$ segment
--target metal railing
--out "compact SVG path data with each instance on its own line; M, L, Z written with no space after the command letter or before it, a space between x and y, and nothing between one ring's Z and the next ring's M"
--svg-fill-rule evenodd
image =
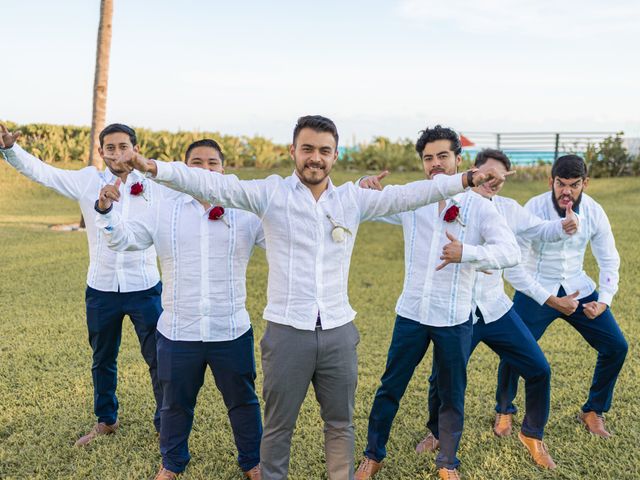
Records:
M616 132L463 132L461 133L475 144L464 149L470 152L477 151L483 148L497 148L502 150L518 163L534 163L542 161L551 162L561 155L567 153L584 153L588 146L597 146L608 137L616 135Z

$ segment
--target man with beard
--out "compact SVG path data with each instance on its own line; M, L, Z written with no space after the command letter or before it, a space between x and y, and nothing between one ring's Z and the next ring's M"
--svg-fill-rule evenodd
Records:
M580 216L579 232L565 240L550 243L536 238L529 242L521 241L523 255L528 251L528 260L515 268L505 271L505 277L515 288L514 307L537 341L549 326L558 316L568 322L599 353L588 398L578 417L590 433L606 439L611 435L605 428L603 414L610 409L615 384L628 350L628 345L609 307L618 288L620 260L607 216L601 206L584 192L589 182L586 165L583 159L575 154L560 157L554 162L549 183L551 191L532 198L524 207L543 220L556 220L564 217L571 208ZM497 427L506 432L510 432L512 416L516 411L513 401L517 392L518 372L502 359L498 370L497 407ZM589 242L600 271L599 279L600 291L596 291L596 285L583 269L584 253Z
M457 452L463 428L466 369L472 338L472 292L476 270L500 269L516 265L520 258L517 242L504 219L490 202L472 190L445 201L382 219L387 222L402 225L405 239L405 279L402 293L396 305L396 318L385 370L370 412L365 456L356 473L356 479L365 480L373 477L382 467L391 428L402 398L416 368L433 341L434 363L438 366L435 377L440 399L438 422L440 448L436 461L439 478L452 480L459 478ZM462 159L460 137L451 129L438 126L424 130L416 143L416 150L422 161L427 179L439 180L455 174ZM502 175L509 174L503 168Z
M122 164L122 158L139 150L134 130L123 124L113 124L106 127L99 135L100 146L99 153L108 168L101 172L92 166L77 170L66 170L53 167L26 152L15 142L21 133L10 133L4 125L0 125L1 133L0 148L8 163L25 176L79 203L86 225L90 262L87 277L86 300L86 314L90 345L93 351L92 371L94 394L94 411L98 423L76 442L75 446L85 446L99 436L115 433L118 427L118 401L116 396L117 376L117 360L124 316L130 317L139 340L141 352L149 368L156 404L154 423L156 430L160 432L160 408L163 394L157 376L155 332L161 306L160 296L162 288L156 262L156 253L153 247L135 252L114 252L104 246L94 222L96 199L103 186L119 181L122 198L116 209L125 220L135 212L142 212L152 207L158 194L159 187L136 172L131 171Z
M480 342L484 343L526 380L526 411L519 438L532 456L536 464L544 468L555 468L555 464L542 440L550 405L550 368L544 355L533 336L515 310L511 301L505 293L501 272L495 271L489 274L477 273L473 293L474 322L471 354ZM484 185L474 188L475 192L491 200L517 238L555 242L568 238L577 231L578 218L568 205L569 214L563 219L544 221L529 212L512 199L498 195L502 186L494 188ZM440 403L437 385L438 362L434 360L429 392L429 419L426 427L431 431L416 447L416 452L435 452L439 447L438 418ZM505 173L511 170L511 161L501 150L485 149L476 155L475 166L489 165ZM500 437L505 434L495 426L494 433Z
M354 443L353 411L357 374L356 347L360 337L353 323L355 314L348 301L348 278L351 256L359 224L372 218L414 209L453 196L471 185L489 180L498 183L504 179L490 168L449 177L443 176L433 181L422 181L378 191L360 189L350 182L336 188L328 176L338 157L338 131L330 119L320 116L306 116L298 119L289 152L295 163L295 172L287 178L274 175L262 180L241 181L235 176L189 168L177 163L158 162L133 155L129 164L172 188L223 206L248 210L258 215L263 221L269 270L267 304L263 316L267 321L266 331L261 341L265 407L264 430L260 451L263 478L270 480L287 478L291 439L299 411L309 386L313 384L324 424L325 454L328 477L333 480L353 479Z
M249 315L245 307L246 291L246 270L254 245L265 246L260 219L254 214L240 210L228 209L170 190L150 209L133 219L126 221L110 207L122 197L113 184L101 189L98 207L103 214L96 217L96 224L104 236L109 247L117 251L140 251L155 245L163 275L163 310L157 327L158 374L163 390L163 405L161 411L160 447L163 466L156 476L156 480L171 480L184 471L190 460L188 444L197 397L209 366L227 409L238 452L238 463L246 478L260 480L259 453L262 428L259 404L254 383L256 377L253 335ZM218 143L208 138L193 143L186 149L185 162L189 167L224 173L224 157Z

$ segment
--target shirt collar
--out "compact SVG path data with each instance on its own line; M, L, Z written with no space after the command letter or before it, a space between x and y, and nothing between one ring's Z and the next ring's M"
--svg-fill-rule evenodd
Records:
M303 184L295 170L294 171L291 176L287 177L287 179L292 189L302 188L307 189L309 188ZM323 195L332 195L336 188L333 183L329 176L327 187Z

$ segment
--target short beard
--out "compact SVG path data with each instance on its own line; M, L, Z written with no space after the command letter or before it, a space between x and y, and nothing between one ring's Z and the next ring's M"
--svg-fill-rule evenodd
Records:
M552 203L556 211L560 217L564 218L566 215L566 210L562 209L559 204L554 191L552 189ZM573 202L573 206L572 208L575 213L578 209L582 198L583 191L582 189L577 199Z

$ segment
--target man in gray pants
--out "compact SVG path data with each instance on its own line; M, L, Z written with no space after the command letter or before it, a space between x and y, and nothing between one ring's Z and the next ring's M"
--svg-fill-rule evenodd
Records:
M351 256L359 223L373 218L414 209L453 196L468 187L487 181L499 184L505 179L494 168L388 187L381 191L363 189L350 182L335 188L328 175L338 156L338 134L335 124L326 117L307 116L298 119L289 153L295 162L295 173L287 178L274 175L262 180L241 181L235 176L189 168L182 164L158 162L133 154L128 164L169 187L216 204L250 211L262 218L269 269L267 304L263 316L268 322L261 344L264 376L264 429L261 446L261 460L263 479L287 479L291 440L297 417L310 383L314 385L325 426L325 454L329 480L353 479L354 451L353 409L357 375L357 354L358 333L352 322L356 314L348 301L348 278Z

